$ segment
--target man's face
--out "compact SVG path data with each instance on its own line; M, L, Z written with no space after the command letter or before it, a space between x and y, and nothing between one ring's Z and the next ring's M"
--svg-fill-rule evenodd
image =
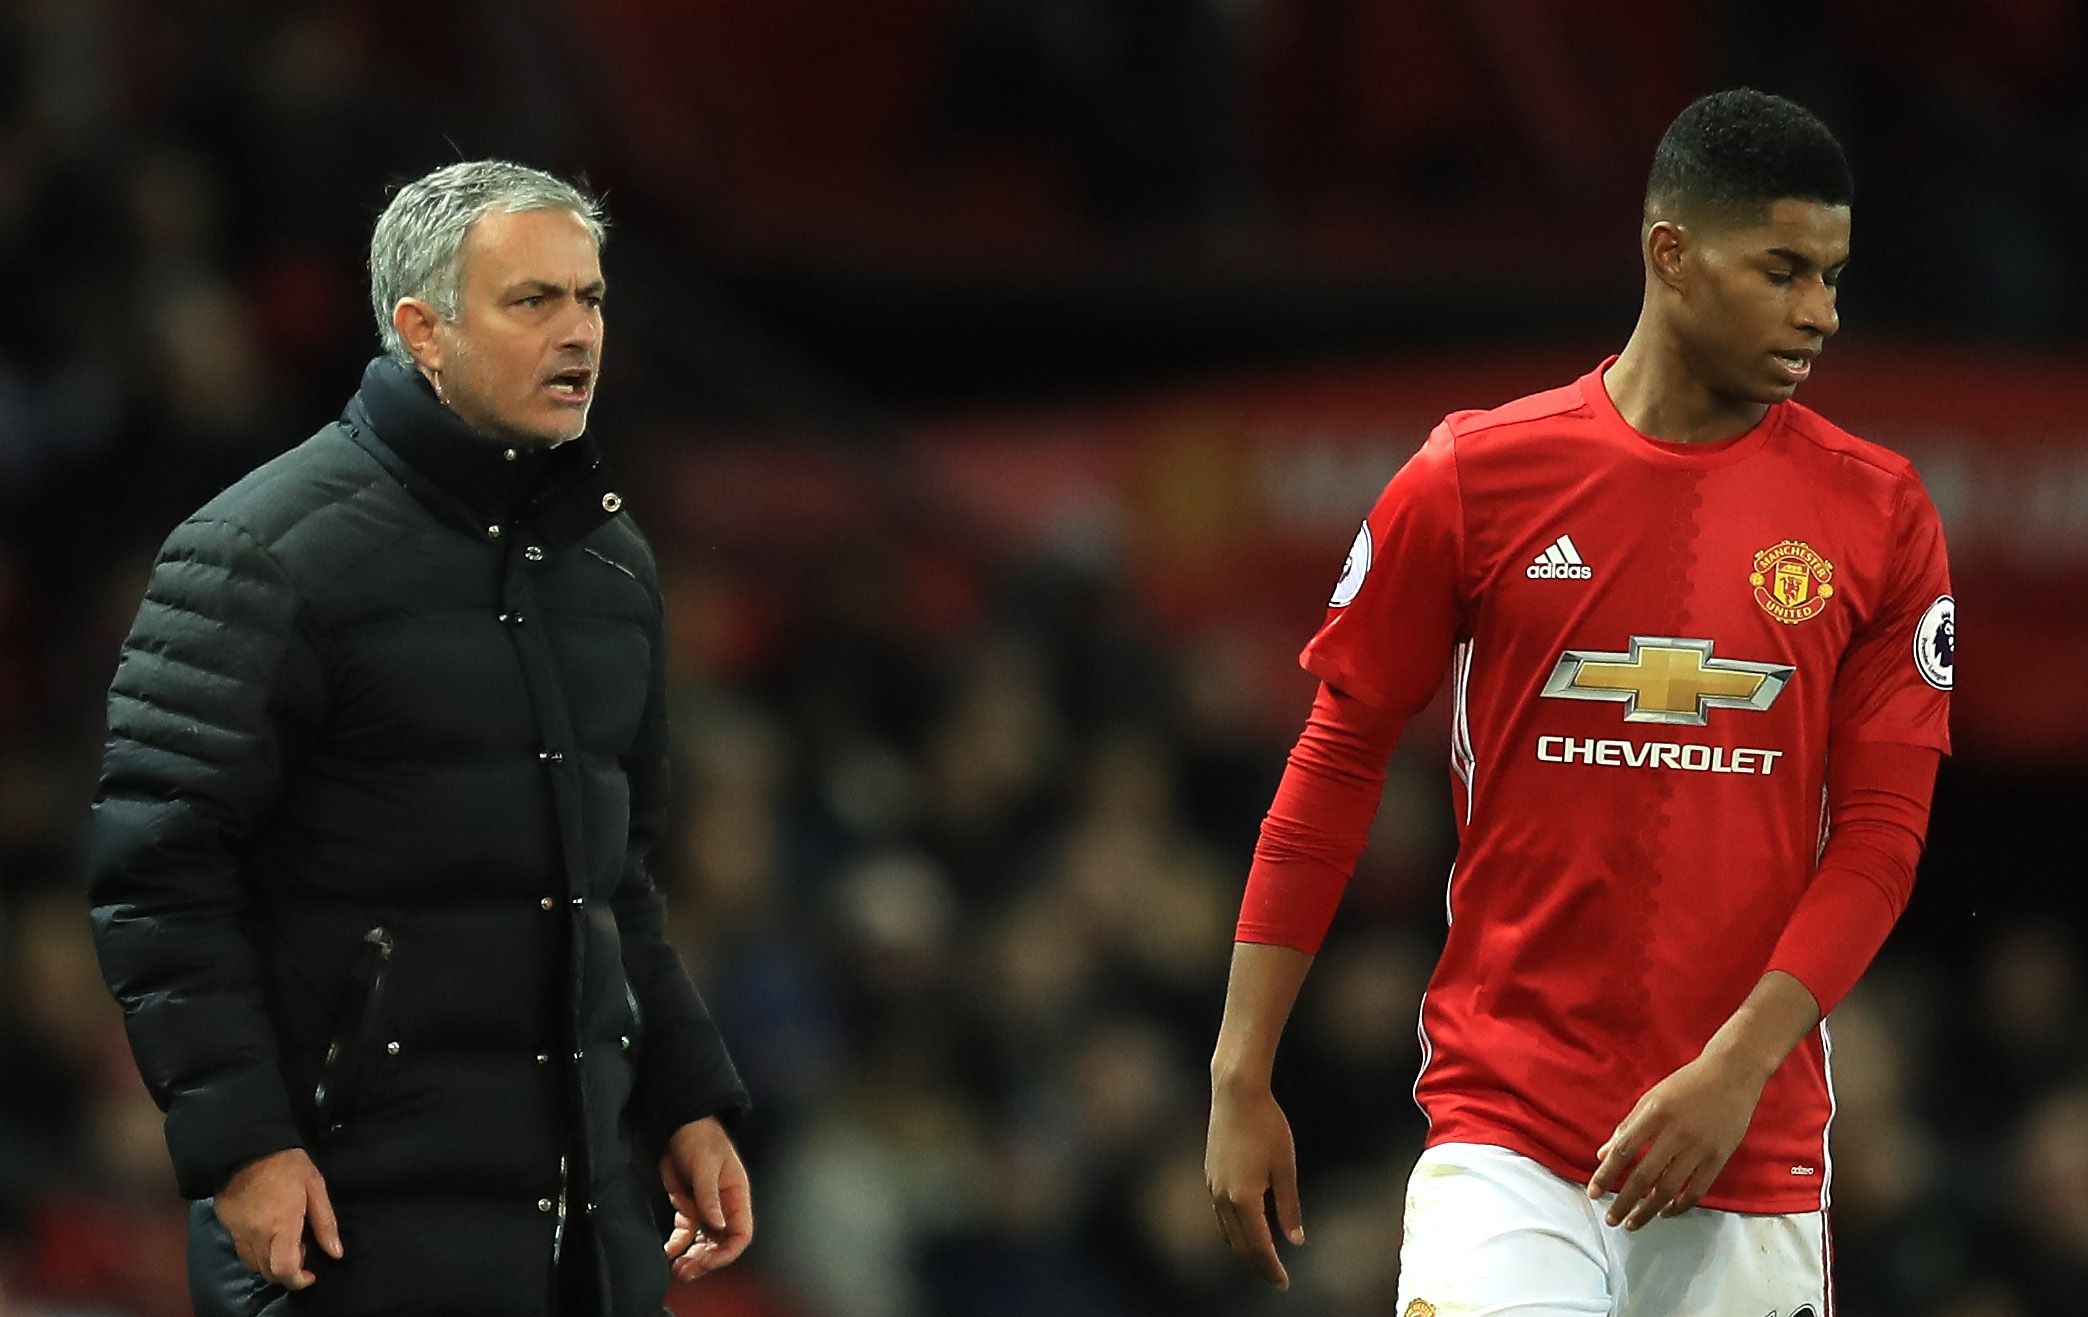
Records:
M1785 401L1809 375L1812 361L1838 329L1837 286L1850 252L1850 208L1796 200L1775 201L1760 223L1701 227L1685 254L1687 277L1683 292L1685 334L1695 365L1719 393L1764 405Z
M481 433L531 445L550 445L575 438L584 431L597 380L603 344L603 281L595 242L576 214L559 209L481 215L468 232L460 250L462 277L457 320L435 323L431 354L421 358L435 372L441 396L460 417Z

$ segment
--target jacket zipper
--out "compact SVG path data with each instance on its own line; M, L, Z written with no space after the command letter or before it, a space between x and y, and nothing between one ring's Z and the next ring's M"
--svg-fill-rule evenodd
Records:
M571 1160L562 1152L557 1155L557 1216L551 1227L551 1307L557 1307L557 1297L567 1284L563 1274L566 1255L566 1171Z
M552 1260L555 1277L561 1259L567 1219L569 1166L569 1155L561 1154L559 1160L559 1184L556 1206Z
M314 1103L323 1135L338 1128L333 1116L344 1107L344 1099L350 1090L341 1071L347 1066L352 1074L351 1054L370 1039L376 1025L394 944L392 933L380 924L364 934L363 965L369 968L369 978L358 1003L328 1047L314 1092Z

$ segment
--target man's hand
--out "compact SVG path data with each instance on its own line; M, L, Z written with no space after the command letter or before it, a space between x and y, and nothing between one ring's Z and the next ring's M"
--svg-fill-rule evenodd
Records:
M1600 1163L1587 1192L1592 1200L1615 1188L1618 1194L1607 1215L1608 1222L1635 1231L1657 1214L1675 1216L1700 1202L1740 1143L1768 1081L1799 1041L1817 1025L1821 1014L1817 1001L1802 982L1783 970L1769 970L1706 1045L1702 1053L1648 1091L1597 1154Z
M1277 1254L1267 1219L1267 1197L1273 1192L1277 1220L1290 1244L1303 1245L1304 1237L1293 1140L1289 1124L1265 1083L1214 1084L1205 1165L1207 1182L1221 1230L1233 1251L1251 1261L1259 1272L1279 1289L1289 1289L1289 1277Z
M749 1178L731 1141L717 1118L706 1118L683 1125L674 1132L659 1166L662 1180L675 1210L674 1229L664 1246L674 1277L685 1284L735 1261L750 1243L754 1229Z
M1767 1074L1708 1054L1681 1067L1646 1093L1597 1154L1601 1161L1587 1191L1592 1200L1614 1190L1617 1195L1607 1211L1607 1224L1636 1232L1656 1215L1676 1216L1700 1202L1742 1140L1766 1084Z
M308 1220L316 1241L336 1261L344 1256L338 1225L321 1175L303 1148L291 1148L250 1161L234 1173L214 1198L214 1210L232 1238L240 1262L266 1281L299 1291L314 1284L317 1276L304 1269L304 1232Z

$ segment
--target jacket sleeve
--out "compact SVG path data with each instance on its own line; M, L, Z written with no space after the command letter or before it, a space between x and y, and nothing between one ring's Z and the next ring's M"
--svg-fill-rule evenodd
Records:
M191 1198L211 1197L233 1170L251 1159L303 1142L279 1068L255 950L241 925L250 905L242 860L282 789L287 706L316 690L316 659L301 631L297 594L272 558L239 527L199 518L178 526L159 553L109 692L106 756L91 814L87 861L93 931L104 977L123 1008L130 1045L149 1091L166 1116L165 1133L182 1194Z
M643 1030L637 1061L634 1115L641 1133L657 1149L679 1126L711 1115L735 1120L746 1112L750 1100L707 1008L666 934L664 902L650 874L650 856L664 826L670 790L670 745L666 709L666 643L663 628L655 631L648 699L638 738L624 765L630 787L631 820L625 865L613 900L626 976L642 1012Z

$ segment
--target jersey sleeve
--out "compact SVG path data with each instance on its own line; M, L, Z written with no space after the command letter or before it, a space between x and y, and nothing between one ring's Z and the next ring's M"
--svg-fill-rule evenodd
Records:
M1831 1012L1855 985L1906 908L1925 839L1939 755L1933 748L1879 742L1847 746L1828 763L1827 799L1831 830L1815 873L1781 935L1768 967L1794 976L1811 992L1823 1015Z
M1381 803L1389 759L1404 723L1331 686L1322 684L1261 828L1236 927L1235 941L1286 946L1317 955L1357 861L1367 845L1369 829Z
M1385 712L1406 718L1425 705L1439 685L1464 622L1463 516L1452 442L1447 426L1438 426L1427 441L1391 479L1356 537L1322 626L1300 655L1301 665L1320 680Z
M1940 517L1917 476L1907 473L1894 524L1895 559L1877 607L1857 631L1836 677L1832 700L1832 742L1889 742L1923 746L1949 753L1948 712L1954 657L1954 606Z

